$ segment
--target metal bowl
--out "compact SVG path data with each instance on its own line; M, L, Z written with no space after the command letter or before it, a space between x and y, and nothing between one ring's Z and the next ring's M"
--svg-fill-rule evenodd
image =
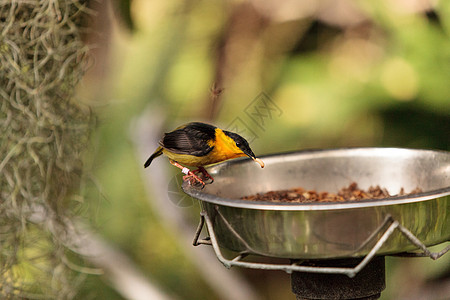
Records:
M202 207L212 221L215 235L220 246L235 251L275 257L307 259L324 259L365 256L381 236L389 218L396 220L428 247L450 240L450 152L393 148L351 148L330 150L312 150L261 157L267 166L263 169L249 159L230 161L212 166L207 170L216 180L201 190L184 182L183 189L187 194L200 200ZM357 182L359 187L363 189L376 185L386 188L390 194L398 194L402 186L406 193L418 187L424 192L415 195L373 200L332 203L286 203L239 200L241 196L297 187L320 191L336 192L352 182ZM377 254L392 254L418 249L400 233L393 233Z

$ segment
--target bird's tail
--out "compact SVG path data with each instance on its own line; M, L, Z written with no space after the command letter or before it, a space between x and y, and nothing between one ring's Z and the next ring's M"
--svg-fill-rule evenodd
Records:
M162 147L158 147L156 151L151 155L145 163L144 166L144 168L147 168L151 163L153 159L159 156L163 153L163 149Z

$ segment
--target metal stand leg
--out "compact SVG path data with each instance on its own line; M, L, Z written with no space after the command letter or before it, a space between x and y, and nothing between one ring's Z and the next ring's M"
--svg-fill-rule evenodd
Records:
M256 269L269 270L279 270L284 271L290 274L293 272L304 272L330 274L344 274L351 278L356 277L354 276L367 266L391 235L397 230L401 232L409 241L424 252L418 253L412 253L400 254L404 256L429 257L434 260L442 256L450 250L450 246L448 246L440 252L434 253L430 251L423 243L408 230L401 225L390 216L387 217L385 223L390 225L366 256L353 268L343 267L306 266L299 263L285 264L271 264L240 261L249 254L241 254L231 260L227 259L222 255L214 230L212 222L205 210L200 213L201 219L194 238L193 245L196 246L201 244L212 245L214 251L218 259L225 267L230 268L234 266ZM210 236L203 239L199 239L201 231L205 224ZM384 224L378 228L381 230L384 226Z

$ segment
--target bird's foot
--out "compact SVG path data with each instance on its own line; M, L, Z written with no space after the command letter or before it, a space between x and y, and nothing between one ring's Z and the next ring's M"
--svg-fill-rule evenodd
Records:
M203 176L203 180L208 179L208 182L206 183L210 184L214 182L214 178L202 167L199 167L199 168L193 171L193 173L197 173L201 172Z
M191 170L181 165L177 162L172 160L169 160L170 163L175 166L181 169L182 173L186 174L183 178L184 181L187 181L193 186L201 185L201 188L204 188L205 184L205 182L199 177L195 174L195 171L191 171ZM207 174L206 170L202 169L206 172ZM201 172L200 168L199 169Z
M203 189L205 185L205 182L191 171L187 175L183 176L183 180L186 181L188 181L190 185L195 186L201 187Z

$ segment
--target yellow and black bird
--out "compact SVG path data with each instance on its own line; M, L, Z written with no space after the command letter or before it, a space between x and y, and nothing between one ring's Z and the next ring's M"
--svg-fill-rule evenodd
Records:
M199 122L192 122L181 126L170 132L164 134L163 138L159 141L159 146L144 164L145 168L149 166L153 159L163 154L167 156L171 164L181 169L185 175L184 179L190 179L191 183L196 181L200 183L204 186L204 181L194 173L200 172L213 183L213 179L204 168L204 166L239 157L248 156L258 163L263 168L264 164L260 159L255 156L248 143L244 138L235 133L223 130L212 125ZM197 167L197 170L192 171L182 165Z

